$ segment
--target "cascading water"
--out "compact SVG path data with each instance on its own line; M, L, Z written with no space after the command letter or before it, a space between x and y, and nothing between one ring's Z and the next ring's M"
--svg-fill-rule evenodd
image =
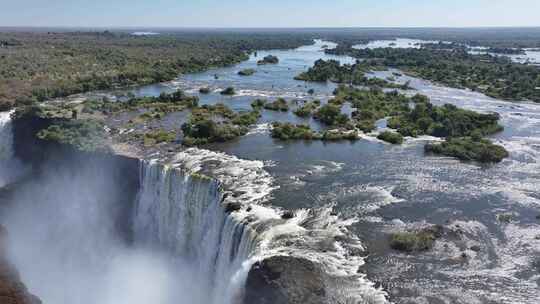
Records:
M12 128L11 112L0 112L0 188L16 180L23 172L21 163L15 158L13 144L14 146L13 126Z
M193 265L196 273L200 274L202 286L209 291L206 299L200 299L205 303L230 303L240 296L239 289L234 287L234 274L247 259L251 250L252 240L246 226L232 217L228 216L221 204L223 196L221 192L219 183L215 180L192 174L182 169L160 164L155 161L143 161L141 167L141 188L137 204L134 223L135 241L141 245L158 246L165 249L174 256L183 260L185 264Z
M11 117L10 119L11 112L0 112L0 160L4 160L9 159L13 157L13 138L11 122Z
M135 240L139 243L164 248L171 254L194 266L197 272L203 276L202 281L207 290L205 303L240 303L249 270L256 261L273 256L282 255L308 259L320 265L328 275L327 282L329 301L337 303L386 303L386 295L356 271L364 262L362 257L352 252L364 249L360 241L349 234L346 228L353 221L343 221L328 208L309 210L297 210L295 218L287 219L282 218L283 211L263 205L273 189L273 178L265 171L263 162L244 160L226 154L192 148L178 154L172 159L143 161L141 168L141 185L134 222ZM235 212L227 213L225 206L235 205Z

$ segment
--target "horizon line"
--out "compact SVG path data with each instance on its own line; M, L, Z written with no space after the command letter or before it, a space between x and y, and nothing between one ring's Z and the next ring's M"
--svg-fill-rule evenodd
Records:
M247 26L230 26L232 27L224 26L112 26L100 25L92 26L86 25L82 26L60 25L0 25L0 28L15 29L127 29L198 29L213 30L217 29L222 30L229 30L272 29L276 30L281 29L304 29L308 30L325 29L507 29L522 28L533 29L537 28L540 29L540 25L530 26L523 25L501 26L497 25L475 26L289 26L268 27L264 26L255 26L251 27Z

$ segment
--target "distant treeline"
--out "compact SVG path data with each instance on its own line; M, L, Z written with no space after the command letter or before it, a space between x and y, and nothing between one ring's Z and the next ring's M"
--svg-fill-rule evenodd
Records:
M540 103L540 66L513 63L508 57L494 56L488 54L478 55L470 54L464 49L460 47L439 48L435 47L426 47L419 49L382 48L378 49L354 49L346 45L340 45L336 49L326 50L327 53L352 56L356 58L366 59L365 64L370 64L379 67L384 66L397 68L415 76L434 81L453 87L466 88L483 93L489 96L509 100L529 100Z
M481 46L497 48L536 48L540 47L540 27L532 27L522 28L511 27L507 28L367 28L323 29L319 29L319 37L345 45L361 44L376 40L390 40L398 38L405 38L438 41L446 41L469 45L470 46Z
M286 49L312 43L312 37L306 34L291 35L278 33L202 32L171 33L148 36L135 36L128 33L105 32L8 32L0 33L0 110L6 110L17 104L26 104L83 92L159 82L173 79L181 73L200 71L215 66L222 66L237 63L247 58L249 52L260 49Z

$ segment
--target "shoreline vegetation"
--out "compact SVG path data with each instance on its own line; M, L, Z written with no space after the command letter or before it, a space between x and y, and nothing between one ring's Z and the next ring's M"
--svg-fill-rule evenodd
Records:
M410 88L409 83L402 84L398 84L382 79L374 77L367 77L366 74L372 70L376 70L387 69L384 67L376 67L372 65L366 64L359 61L352 65L347 64L341 65L339 61L335 60L330 60L326 61L321 59L316 61L313 67L309 68L309 70L300 74L295 77L295 80L314 82L325 82L330 81L336 83L371 87L375 86L383 88L390 88L406 90Z
M458 88L464 88L479 92L491 97L511 101L520 101L527 100L540 103L540 67L512 62L510 58L502 56L495 56L488 54L470 54L461 46L454 44L442 44L444 48L437 44L427 44L419 49L390 48L368 49L355 49L348 45L339 45L334 49L325 50L326 53L336 55L346 55L359 59L363 59L363 65L370 66L377 68L383 67L400 69L413 76L436 82L448 86Z
M286 35L271 32L253 33L208 33L204 35L188 32L169 33L160 35L138 36L123 32L0 32L0 110L5 111L14 107L91 91L118 89L138 85L144 85L172 80L181 74L202 71L214 67L228 66L248 59L251 52L258 50L281 49L289 49L313 43L312 37L307 34Z
M328 128L322 131L314 131L307 125L276 121L272 123L271 137L280 140L359 140L361 132L370 133L376 130L376 122L385 118L390 129L376 134L378 139L396 145L402 144L406 138L427 135L445 139L443 143L425 145L425 153L450 156L466 161L499 162L509 155L503 147L494 144L485 137L503 130L498 123L500 117L494 113L483 114L458 108L449 104L438 106L432 104L427 97L419 94L409 97L397 91L409 89L409 84L393 84L393 76L386 80L367 76L370 71L386 69L394 61L397 65L417 62L400 53L411 51L415 54L429 54L424 67L440 56L439 50L408 50L400 49L365 50L345 49L340 45L335 49L325 49L329 53L353 55L359 59L368 54L368 60L342 65L336 60L318 60L310 69L294 78L298 80L320 82L332 81L339 84L332 99L325 103L315 100L303 102L295 101L290 102L281 97L271 101L260 99L252 101L252 111L236 112L224 104L199 106L197 97L187 95L182 91L161 95L157 97L130 98L126 101L112 102L106 99L88 101L78 106L66 106L55 111L62 112L64 121L60 121L38 135L41 139L73 144L85 150L91 149L92 144L79 144L76 139L84 134L93 134L96 128L86 123L65 123L70 120L99 119L127 111L140 111L128 124L134 125L153 120L160 120L170 113L188 110L188 119L176 130L153 129L143 134L130 135L131 139L143 142L146 147L162 143L176 143L190 146L229 141L247 134L250 126L256 124L263 111L291 112L296 116L304 118L312 117ZM242 43L238 37L218 41L229 47L225 53L246 55L250 48ZM101 37L106 41L117 39L133 39L120 35L94 32L95 37ZM277 57L270 55L261 60L266 64L274 64L280 62ZM297 37L281 43L288 45L300 44L304 42ZM236 93L234 87L228 87L219 93L232 96ZM348 104L353 110L350 116L341 112L344 104ZM237 72L246 77L256 72L253 68ZM210 67L209 62L199 61L196 69ZM164 41L151 39L146 41L150 47ZM208 86L199 89L201 95L212 92ZM444 56L463 56L455 50ZM21 105L32 104L39 99L21 102ZM170 42L180 38L160 38ZM244 58L232 56L230 62ZM86 39L87 33L79 33ZM271 42L259 42L268 46ZM378 58L381 54L389 57ZM249 45L256 45L256 40Z
M409 97L396 91L385 92L380 88L363 89L341 85L334 92L335 98L322 105L316 101L306 102L293 111L298 117L306 117L310 116L332 129L322 132L315 132L307 125L276 122L272 124L271 137L282 140L354 140L359 139L359 131L366 133L376 130L375 124L377 120L386 119L388 127L396 131L384 131L378 134L377 138L391 144L402 144L405 137L415 137L427 135L445 139L442 144L426 144L425 149L426 153L437 154L454 157L466 161L477 161L483 163L497 163L508 157L508 152L501 146L494 144L484 137L502 131L503 127L498 122L500 118L497 113L490 113L484 114L462 109L450 104L439 106L433 105L427 96L418 94ZM341 112L344 103L349 103L354 110L350 118ZM264 106L266 102L258 100L251 105L255 108Z
M322 105L318 100L295 104L294 114L300 117L311 117L328 127L325 131L318 132L311 130L310 125L273 121L270 137L281 140L313 140L332 141L347 140L354 141L360 139L360 133L370 133L376 129L375 122L380 119L387 118L387 125L394 131L384 131L376 135L378 139L396 145L402 144L405 137L428 135L445 139L443 143L427 144L425 150L427 154L437 154L454 157L461 160L488 163L499 162L508 156L508 152L501 146L494 144L484 137L501 131L503 127L498 124L499 116L494 113L483 114L458 108L449 104L438 106L432 105L427 97L419 94L409 97L395 91L384 92L380 88L362 89L341 85L335 91L335 98ZM82 151L103 150L106 136L102 122L108 118L124 112L138 113L127 122L126 129L150 121L160 121L169 113L189 111L188 119L179 130L154 129L143 133L134 133L127 136L128 141L142 142L145 147L163 143L180 143L186 146L197 146L217 142L226 142L247 134L250 126L255 125L261 116L262 110L287 112L291 110L287 100L279 98L271 102L260 99L253 101L251 111L236 112L223 103L199 106L197 96L189 96L180 90L170 94L164 93L157 97L132 98L123 102L115 102L107 100L90 100L80 104L45 105L21 107L15 112L15 116L27 111L41 117L52 119L52 124L37 134L40 139L73 145ZM348 102L354 110L351 116L342 113L342 106ZM109 130L111 136L117 134L119 130Z

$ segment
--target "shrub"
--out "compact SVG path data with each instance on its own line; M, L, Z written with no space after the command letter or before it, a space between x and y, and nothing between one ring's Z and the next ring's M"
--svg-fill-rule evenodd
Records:
M404 140L402 135L398 133L387 131L385 131L381 133L376 137L379 139L392 144L402 144Z
M255 109L259 109L264 107L267 102L267 100L263 99L256 99L251 103L251 107Z
M431 249L435 240L439 237L441 232L437 225L433 227L425 229L419 231L413 232L400 232L391 234L390 239L390 247L396 250L409 252L418 251L423 251Z
M260 112L256 110L253 111L247 112L246 112L238 114L236 117L232 119L232 123L236 125L240 125L247 126L255 124L261 116Z
M282 140L297 139L304 139L308 140L313 139L319 139L320 135L312 131L308 125L304 125L302 124L296 125L289 123L283 123L275 122L272 126L271 136Z
M314 110L317 108L320 103L320 101L311 101L313 102L308 102L303 105L295 110L294 113L296 115L300 117L308 117L312 115Z
M357 132L353 130L354 131L340 130L328 130L323 133L322 139L326 141L350 140L354 141L359 139Z
M274 101L270 103L265 103L263 107L268 110L277 111L287 112L289 109L289 105L288 105L286 100L282 98L279 98Z
M461 160L470 161L472 160L484 163L488 163L492 162L494 163L502 161L505 158L509 156L509 154L504 147L497 145L486 139L469 137L465 137L463 138L452 138L445 141L445 142L433 144L427 144L425 147L425 151L429 153L439 154L447 156L455 157Z
M375 122L374 120L360 120L356 125L356 127L365 133L367 133L371 132L376 129Z
M37 133L37 137L43 140L55 142L72 146L79 150L88 152L99 151L106 151L109 149L106 142L106 135L103 124L99 122L91 120L74 120L70 121L60 121L53 124L47 128L42 130Z
M204 94L209 94L211 92L210 88L206 87L203 87L199 89L199 93Z
M315 112L314 117L318 119L322 122L327 125L336 126L346 124L349 120L347 115L341 113L341 107L337 105L331 104L327 104L317 109L319 110Z
M234 88L232 87L228 87L219 93L222 95L235 95L236 93Z
M163 130L156 130L158 131L149 132L144 134L144 136L143 141L145 146L150 146L161 143L167 143L174 142L176 139L176 133L173 131L168 132Z

